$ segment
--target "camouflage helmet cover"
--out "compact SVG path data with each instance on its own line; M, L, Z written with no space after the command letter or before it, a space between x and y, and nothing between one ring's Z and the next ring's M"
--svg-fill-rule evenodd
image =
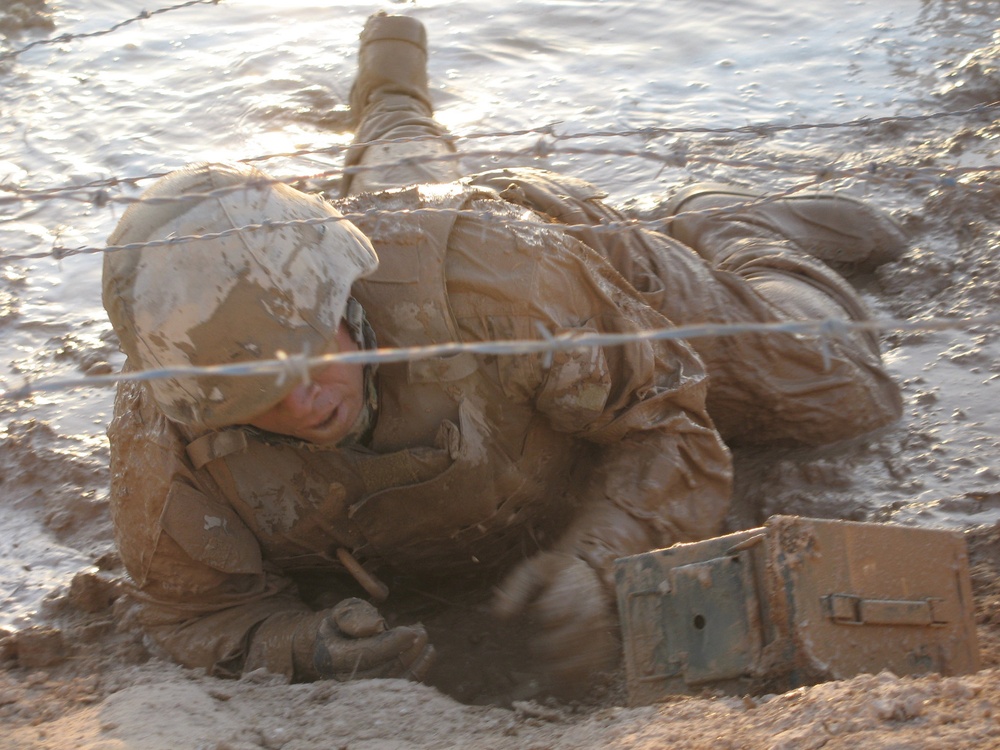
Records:
M338 330L354 281L376 269L378 260L368 239L327 202L276 182L261 171L243 165L195 164L164 176L125 212L107 244L117 246L190 236L223 235L169 244L111 250L104 255L103 302L132 369L146 369L192 365L203 366L275 358L279 352L318 354L328 350ZM256 376L200 376L150 380L148 385L158 406L172 420L195 427L214 428L243 423L277 403L297 384L291 378L282 383L272 374ZM275 223L252 230L225 233L233 228ZM319 223L294 223L309 219L330 220ZM176 199L190 193L191 200Z

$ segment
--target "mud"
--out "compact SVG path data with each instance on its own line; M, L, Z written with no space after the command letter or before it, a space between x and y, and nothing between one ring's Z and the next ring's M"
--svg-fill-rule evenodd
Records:
M54 29L55 25L51 17L51 11L45 0L23 0L19 2L4 1L0 14L0 32L4 37L19 39L23 32L30 30L35 31L48 32Z
M1000 426L1000 329L993 323L956 324L939 330L886 332L882 340L890 367L905 389L906 413L899 423L866 438L827 448L741 451L737 455L737 491L729 521L731 529L750 528L776 513L964 529L969 543L982 671L964 677L869 675L792 690L781 695L680 697L655 707L625 708L621 673L596 680L585 700L559 704L538 691L520 633L499 628L476 600L446 600L433 591L417 606L445 657L430 686L387 681L290 685L265 673L224 681L173 665L151 651L134 625L107 513L107 452L104 443L66 425L101 418L93 400L79 409L40 394L30 402L0 401L0 503L7 522L0 548L5 563L2 587L5 632L0 635L0 748L105 750L197 748L201 750L317 749L386 750L459 747L510 749L629 747L794 750L865 748L1000 748ZM968 320L995 314L1000 296L998 182L995 172L926 180L920 170L996 163L1000 126L994 112L945 121L883 124L824 135L688 138L676 150L807 167L837 162L874 165L867 175L845 185L890 211L911 235L911 248L902 259L854 280L879 316L913 321ZM34 376L53 364L78 373L107 371L118 356L112 343L37 300L38 282L11 265L0 280L0 325L17 372ZM927 110L967 107L1000 99L1000 40L952 60L927 95ZM636 198L626 207L642 217L676 184L692 179L747 179L746 170L693 163L689 168L666 170L661 191ZM27 18L9 2L0 17L11 24L46 23L43 3L23 3ZM791 187L798 178L767 173L756 183L773 190ZM995 5L965 3L987 23L995 23ZM928 2L927 13L941 12L940 33L948 32L945 7Z
M985 748L1000 744L1000 525L976 529L968 534L983 669L976 675L961 677L924 676L899 678L886 672L774 694L734 697L709 692L643 708L623 708L620 675L609 675L585 702L560 704L542 699L513 700L507 707L464 705L432 687L393 680L289 685L273 675L252 673L239 680L220 680L158 660L148 653L131 627L123 600L102 608L109 592L90 579L49 603L50 627L26 630L0 641L0 721L6 727L0 748L170 749L179 747L230 750L349 748L353 750L406 750L431 747L536 748L652 747L799 750L806 748ZM503 671L505 657L487 649L480 665L468 664L467 679L486 670Z

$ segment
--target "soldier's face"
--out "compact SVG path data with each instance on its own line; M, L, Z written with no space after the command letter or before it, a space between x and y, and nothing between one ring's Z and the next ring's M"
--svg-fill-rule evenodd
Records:
M335 444L348 434L358 418L364 403L363 365L333 363L311 373L311 382L299 385L280 402L267 411L256 416L249 424L267 431L287 435L318 444ZM346 325L342 322L336 340L340 351L357 351L358 347L351 337Z

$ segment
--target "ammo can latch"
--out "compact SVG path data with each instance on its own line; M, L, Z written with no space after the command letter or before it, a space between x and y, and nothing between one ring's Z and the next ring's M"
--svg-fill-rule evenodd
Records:
M847 594L830 594L822 598L828 615L835 623L849 625L907 625L944 627L948 621L945 614L935 612L935 602L942 602L942 598L927 598L918 600L866 599L861 597Z

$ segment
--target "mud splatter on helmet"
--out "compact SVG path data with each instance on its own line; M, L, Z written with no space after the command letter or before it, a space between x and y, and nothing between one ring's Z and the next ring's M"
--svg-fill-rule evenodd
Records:
M117 246L187 236L211 235L239 227L306 219L335 219L324 223L275 226L164 245L110 251L104 255L103 302L131 366L136 369L227 364L277 357L278 352L318 354L329 350L345 312L352 283L376 269L379 260L367 238L325 201L272 181L264 172L243 165L195 164L163 177L125 212L107 244ZM244 422L278 402L297 384L268 375L240 377L206 376L151 380L149 386L156 402L171 420L196 427L215 428ZM191 194L191 200L155 200Z

